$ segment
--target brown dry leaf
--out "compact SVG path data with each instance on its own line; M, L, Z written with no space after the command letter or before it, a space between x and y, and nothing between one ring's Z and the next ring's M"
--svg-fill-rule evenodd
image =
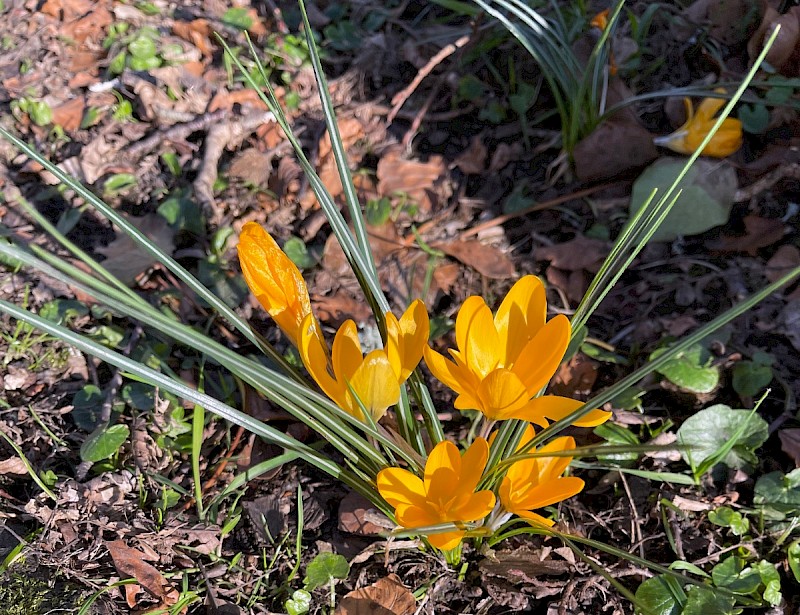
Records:
M27 467L24 461L18 456L14 456L4 460L0 460L0 475L12 474L17 475L24 475L28 473Z
M361 300L357 299L343 291L339 291L333 295L323 296L319 296L315 295L311 297L314 310L320 321L333 325L339 325L348 319L352 319L357 323L362 323L369 319L372 313L369 307Z
M466 174L481 174L484 170L488 153L486 146L483 141L482 135L475 135L472 139L469 147L465 150L455 159L453 164Z
M569 271L577 271L586 270L593 273L597 272L601 263L610 251L609 243L598 239L589 238L579 235L565 243L548 246L537 247L534 252L534 259L539 260L549 260L553 267Z
M555 375L548 392L558 395L569 397L573 397L590 393L597 378L598 367L596 362L581 353L577 353L567 362L561 364Z
M533 550L525 546L517 549L496 551L492 559L486 558L478 565L483 576L499 577L515 584L522 583L534 583L536 578L543 575L561 575L568 571L571 567L566 561L549 558L550 549Z
M683 16L689 23L691 27L681 27L673 28L674 34L682 40L687 40L695 31L694 26L704 26L713 38L729 46L737 46L747 41L760 22L767 5L767 0L702 0L697 0L683 11Z
M86 104L83 96L79 96L63 103L57 106L52 109L52 123L63 128L67 132L71 132L79 129L83 116Z
M372 536L380 534L383 528L367 519L367 512L372 511L377 512L375 508L366 498L355 492L350 492L341 502L339 508L339 529L351 533L359 535Z
M212 29L207 19L199 18L189 22L177 21L173 24L172 29L174 34L194 45L204 56L209 57L213 54L213 49L210 38L212 34Z
M403 585L398 576L391 574L384 578L380 579L370 586L350 592L342 600L336 609L336 615L412 615L416 610L416 601L413 594Z
M765 275L769 282L775 282L796 267L800 266L800 249L793 245L787 244L779 247L773 256L767 261L766 266Z
M432 242L431 247L435 248L471 267L486 277L494 279L506 279L515 276L515 268L509 257L497 247L483 244L476 240L465 241L455 240L448 242Z
M437 192L444 189L444 181L447 175L447 168L443 157L436 155L430 156L427 162L402 159L402 146L388 148L377 164L378 190L382 196L390 197L399 192L407 195L419 206L421 214L428 214L438 202Z
M261 99L256 91L248 88L229 92L221 87L208 104L208 113L221 109L232 110L235 105L249 106L255 109L267 110L267 106Z
M120 233L117 238L107 246L95 250L107 257L103 262L103 266L125 284L132 285L136 277L154 265L156 261L151 255L145 252L126 234ZM170 254L174 248L174 230L169 226L164 218L156 214L148 215L130 220L139 230L164 251Z
M643 167L649 164L658 157L658 151L653 142L653 135L637 122L622 113L601 124L589 135L575 146L573 154L576 175L581 181L588 182L608 180Z
M800 428L788 428L786 429L780 429L778 433L781 443L781 449L794 460L796 467L800 467Z
M741 236L722 236L720 239L708 242L708 247L713 250L724 252L745 252L755 257L758 250L779 241L784 235L787 228L781 219L765 218L754 215L749 215L744 217L745 235Z
M229 175L233 177L237 177L254 186L264 186L268 183L272 170L272 162L273 156L267 153L261 152L254 148L250 148L239 153L232 162L229 168Z
M168 607L176 604L179 597L179 593L154 566L143 561L143 554L139 551L130 547L122 539L106 543L116 569L123 578L134 578L149 594L162 601L163 605Z
M793 7L784 14L779 14L773 7L768 7L764 13L763 18L757 30L748 43L747 48L750 59L754 60L763 49L765 41L772 35L776 28L780 25L780 31L766 56L765 61L780 72L788 76L797 75L798 69L795 62L791 62L800 52L798 48L798 40L800 36L800 13L797 7Z

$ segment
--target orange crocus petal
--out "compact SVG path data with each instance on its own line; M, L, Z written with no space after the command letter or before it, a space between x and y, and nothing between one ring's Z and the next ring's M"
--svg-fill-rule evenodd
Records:
M465 534L465 531L455 531L427 535L427 538L431 545L444 551L452 550L457 547L462 540Z
M244 225L239 237L240 241L237 247L241 266L246 283L257 299L295 346L299 346L300 325L304 317L311 313L310 300L305 282L298 268L283 252L271 236L259 225L250 221Z
M494 318L495 327L498 332L501 346L500 351L501 359L506 366L514 363L527 343L545 323L546 317L546 299L544 286L538 278L532 275L528 275L523 277L514 284L502 302Z
M727 103L724 99L716 98L705 98L694 112L689 98L683 98L687 113L687 120L678 130L667 136L659 137L654 140L657 145L661 145L679 153L688 154L694 153L711 130L716 121L713 116ZM738 119L727 117L701 154L721 158L732 154L740 148L743 142L742 125ZM724 90L717 90L718 93L724 93Z
M583 402L569 398L547 395L530 400L526 406L516 412L510 417L528 421L546 427L549 423L547 419L557 421L567 416L582 406ZM611 413L599 410L592 410L581 418L573 422L573 425L584 427L593 427L603 423L611 417Z
M460 348L463 352L463 359L470 369L480 377L484 377L496 367L500 360L500 342L491 311L481 299L481 304L477 306L468 322L466 346Z
M423 350L425 361L428 368L435 377L447 386L458 393L464 392L467 384L467 380L471 379L471 375L451 361L447 359L441 354L426 346Z
M431 451L425 466L424 475L424 484L428 494L435 493L439 494L443 492L449 495L456 486L461 470L461 456L456 446L451 442L444 440L436 445Z
M420 506L425 500L425 489L421 479L407 470L395 467L382 469L378 474L376 481L379 492L386 502L395 507L402 505Z
M298 350L304 365L312 377L326 395L340 405L344 399L344 390L330 374L328 370L328 356L326 348L320 336L319 325L313 315L309 314L304 319L301 325L301 335Z
M404 382L414 370L421 359L423 354L423 350L427 345L430 329L428 313L423 303L419 300L414 300L399 320L391 313L386 313L387 339L386 352L399 381Z
M539 470L539 474L544 480L560 476L569 465L573 457L559 456L552 457L540 457L536 458ZM560 437L537 449L538 453L558 452L575 449L575 440L571 437Z
M520 517L525 519L533 525L541 525L547 527L552 527L555 523L555 521L546 518L536 513L528 511L519 511L515 513Z
M375 421L379 420L385 413L387 408L394 405L399 401L401 393L399 384L388 358L382 350L374 350L367 355L356 369L350 381L351 386L356 395ZM356 403L352 409L353 414L360 418L360 406Z
M545 386L558 368L569 343L571 328L569 321L564 315L557 315L544 325L533 338L526 345L513 367L513 371L522 381L532 396Z
M579 493L584 488L584 481L575 477L563 477L548 480L525 491L523 497L517 497L514 503L515 508L510 512L518 512L518 510L529 510L541 508L560 502Z
M493 492L485 490L471 495L463 504L457 507L457 515L459 520L468 521L474 521L485 517L495 507L496 498Z
M357 331L357 326L353 320L347 320L340 327L335 336L332 348L331 358L335 376L337 380L351 380L356 371L363 361L363 357Z
M489 454L489 447L488 442L483 438L477 437L461 458L461 475L458 487L459 493L473 493L481 478L487 462Z
M530 397L530 392L513 372L503 368L499 368L488 374L481 382L478 389L478 397L480 404L480 408L487 418L494 420L504 420L512 416L520 409L527 405Z

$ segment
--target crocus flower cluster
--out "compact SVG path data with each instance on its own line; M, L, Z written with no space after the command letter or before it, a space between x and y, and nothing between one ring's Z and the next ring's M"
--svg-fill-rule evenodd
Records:
M449 359L427 346L430 328L427 311L421 300L414 301L399 319L392 313L385 314L386 334L385 346L363 355L354 321L348 320L337 330L330 349L312 312L307 288L300 272L260 225L248 222L240 235L239 254L244 276L255 296L297 349L308 372L321 389L339 408L364 421L364 410L376 422L401 398L401 386L416 368L423 355L432 374L457 393L455 408L482 412L488 424L514 418L528 423L518 447L528 446L535 434L533 424L543 427L568 416L583 404L578 400L541 394L561 362L571 335L570 322L561 314L548 321L544 286L538 278L527 275L515 283L494 315L480 296L468 297L457 314L455 329L456 348L449 350ZM477 489L486 473L493 433L489 440L477 437L463 455L448 440L437 443L428 454L422 478L402 467L386 467L376 475L376 486L383 500L395 509L395 520L408 530L453 523L458 530L423 531L430 545L446 551L457 547L468 531L463 524L480 522L490 515L497 520L515 514L534 524L547 526L554 523L534 511L572 497L584 487L581 479L562 476L573 457L562 453L576 447L572 437L559 437L510 465L495 488ZM611 413L594 410L573 422L578 426L596 426L608 419Z
M659 137L654 140L657 145L666 147L676 152L689 155L694 153L716 122L715 115L724 105L726 101L720 98L707 98L703 100L695 111L690 98L684 98L687 120L679 129L669 135ZM718 130L703 150L702 155L719 158L724 158L734 153L741 147L743 140L742 125L740 120L728 117L722 123Z

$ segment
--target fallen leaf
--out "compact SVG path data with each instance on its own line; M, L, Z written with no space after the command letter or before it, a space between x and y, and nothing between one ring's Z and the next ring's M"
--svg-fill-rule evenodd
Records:
M28 473L27 466L21 458L17 456L14 456L4 460L0 460L0 475L12 474L17 475L24 475Z
M692 35L696 33L696 26L701 26L715 39L728 46L737 46L743 44L758 27L767 4L764 0L755 1L751 0L697 0L683 11L682 15L689 23L689 27L677 24L673 29L673 35L681 36L681 40L686 40Z
M800 266L800 249L790 244L786 244L779 247L773 256L767 261L766 266L765 275L770 282L775 282L795 268Z
M84 97L79 96L57 106L52 109L52 123L63 128L67 132L72 132L79 129L82 120L86 104Z
M170 606L175 605L179 597L179 593L154 566L143 561L141 552L130 547L122 540L105 542L115 567L120 575L125 578L134 578L142 588L154 597L162 601L163 605Z
M208 104L208 113L221 109L232 110L235 105L249 106L254 109L267 110L267 106L261 99L259 95L255 90L247 88L230 92L221 87Z
M708 247L713 250L724 252L744 252L756 257L759 249L773 244L782 239L787 228L781 219L773 218L764 218L754 215L749 215L744 217L745 232L744 236L723 236L719 239L708 242Z
M210 38L212 34L212 29L208 21L202 18L198 18L188 22L182 21L176 21L171 28L174 34L194 45L204 56L208 57L212 55L213 49Z
M379 534L385 529L372 522L367 519L367 512L372 511L377 512L375 508L366 498L355 492L350 492L341 502L339 506L339 529L350 533L359 535L372 536Z
M386 577L380 579L370 586L350 592L344 597L336 609L336 615L410 615L416 612L416 600L413 595L402 583L397 575L391 574Z
M516 272L513 263L507 255L496 247L484 244L476 240L461 241L457 240L448 242L432 242L431 247L435 248L471 267L486 277L494 279L506 279L512 277Z
M597 272L602 262L610 251L610 246L608 242L597 239L589 238L579 235L564 243L538 247L534 251L534 259L539 260L545 260L550 261L552 266L568 271L577 271L586 270L593 273Z
M571 397L590 393L597 378L598 368L597 363L581 353L577 353L567 362L560 365L549 388L549 392L556 395Z
M156 262L153 256L143 251L127 234L119 233L116 239L107 246L95 249L106 257L102 264L110 272L124 283L129 285L133 284L137 276L153 266ZM164 218L156 214L150 214L129 220L154 243L169 254L173 251L174 230L169 226Z
M247 183L253 186L264 186L268 183L271 173L273 156L267 153L261 152L254 148L250 148L237 154L229 168L229 175L243 180Z
M404 193L419 206L421 213L425 214L430 212L439 199L448 195L444 194L440 195L436 192L445 193L444 181L447 176L447 169L443 156L433 155L425 162L404 159L402 155L403 149L400 145L386 150L377 165L378 190L381 196L390 197L398 193Z
M502 578L514 584L529 583L541 575L560 575L566 573L571 567L566 561L549 559L549 549L535 550L526 547L522 547L517 549L496 551L492 559L487 558L480 562L479 567L482 574Z
M621 174L629 173L647 165L658 157L658 151L653 141L653 135L635 120L628 120L627 116L621 115L600 124L595 130L576 145L573 152L573 157L576 175L582 182L592 182L617 178Z
M481 174L484 170L488 152L485 144L484 144L482 135L475 135L472 139L469 147L456 157L453 164L465 174Z
M763 49L765 41L771 37L776 28L780 25L780 30L766 56L765 61L780 73L789 76L796 76L798 69L796 60L800 50L798 46L798 39L800 35L800 13L797 7L793 7L783 14L779 14L773 7L767 7L760 24L758 28L748 42L747 47L749 58L753 61Z
M786 429L781 429L777 432L781 442L781 450L791 457L795 463L796 467L800 467L800 428L788 428Z
M320 321L333 325L339 325L349 318L358 323L362 323L369 319L372 315L370 308L361 300L357 299L343 291L340 291L333 295L323 296L319 296L315 295L311 297L315 312Z

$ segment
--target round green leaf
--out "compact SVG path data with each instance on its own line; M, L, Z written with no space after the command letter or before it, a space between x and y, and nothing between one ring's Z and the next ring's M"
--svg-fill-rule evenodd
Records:
M721 461L730 468L738 469L754 464L756 460L753 451L764 443L768 436L768 426L765 420L747 410L735 410L724 404L718 404L697 412L686 420L677 432L679 444L686 448L680 451L683 458L691 467L696 468L722 448L727 445L746 420L748 424L741 435Z
M795 514L800 510L800 469L796 469L786 475L778 471L769 473L759 478L755 485L754 504L771 512L781 519L784 515Z
M724 224L728 221L737 187L736 173L732 167L718 161L700 158L692 166L678 186L680 193L671 211L652 237L652 241L673 241L677 236L698 234L717 226ZM658 160L645 170L635 182L633 188L630 209L632 215L648 200L653 190L657 189L655 200L659 199L673 183L685 164L685 160L680 158L664 158Z
M341 579L346 578L349 573L349 565L347 561L343 556L332 553L319 553L308 565L306 571L306 576L304 580L305 588L309 591L328 583L333 579Z
M81 447L80 452L81 459L84 461L93 462L101 461L110 457L116 453L124 442L128 439L130 432L128 426L121 424L110 426L100 426L91 433Z
M679 615L681 612L681 604L663 575L658 575L644 581L635 592L636 604L641 608L636 612L645 612L652 615Z
M706 349L700 344L696 344L669 361L656 371L664 376L671 382L687 391L695 393L709 393L718 385L720 375L718 367L710 365L711 359ZM668 348L659 348L651 354L650 359L653 360L668 350Z
M735 391L742 397L754 397L761 393L770 383L773 378L773 373L772 368L768 365L758 363L751 361L742 361L735 364L732 370L732 385Z

